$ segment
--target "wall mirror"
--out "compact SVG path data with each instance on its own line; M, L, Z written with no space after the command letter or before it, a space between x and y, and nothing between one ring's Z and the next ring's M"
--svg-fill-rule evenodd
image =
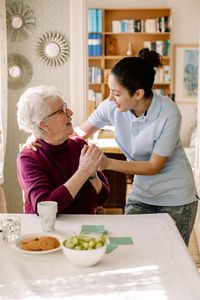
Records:
M63 35L56 32L50 32L45 34L40 37L38 42L37 43L36 49L38 57L42 59L43 63L49 66L56 67L61 65L65 63L69 57L69 47L67 42Z
M60 54L60 47L57 43L53 42L49 42L51 43L47 43L47 45L46 45L44 50L47 56L51 58L56 57Z
M33 71L31 63L29 62L27 58L22 55L16 54L12 54L8 55L8 87L11 89L19 89L25 87L30 81L32 77Z
M24 39L28 39L28 33L33 31L35 27L36 19L37 18L33 17L33 12L28 5L25 5L21 2L12 1L11 4L6 6L6 10L7 28L8 34L10 34L12 42L18 39L20 40Z
M22 70L21 66L14 64L12 65L10 65L8 69L8 72L10 76L14 79L20 78L23 74L23 70Z
M11 20L11 24L14 29L18 29L22 27L23 23L23 20L21 16L15 15L13 16L12 16Z

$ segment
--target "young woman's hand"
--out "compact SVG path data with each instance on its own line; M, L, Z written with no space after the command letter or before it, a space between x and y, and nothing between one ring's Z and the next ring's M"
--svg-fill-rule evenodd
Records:
M109 160L111 160L103 153L101 154L103 154L100 161L98 166L98 170L103 170L108 169Z
M24 150L26 148L32 149L33 151L37 151L37 147L41 147L41 144L37 143L37 138L34 136L32 135L28 137L25 144L22 145L21 150Z

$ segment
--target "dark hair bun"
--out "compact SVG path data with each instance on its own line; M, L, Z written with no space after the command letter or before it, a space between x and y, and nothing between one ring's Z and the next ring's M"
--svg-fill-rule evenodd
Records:
M144 48L140 50L138 56L144 60L144 61L148 63L153 67L162 67L162 56L160 54L153 50L149 50L148 48Z

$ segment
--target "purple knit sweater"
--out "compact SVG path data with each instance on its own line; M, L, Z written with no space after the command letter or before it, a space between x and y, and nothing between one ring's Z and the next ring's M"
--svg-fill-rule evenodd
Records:
M42 140L38 140L42 147L38 147L36 152L30 149L25 149L18 154L17 163L18 179L25 196L25 213L37 213L37 203L41 201L56 201L58 204L58 213L75 214L95 214L97 206L102 205L108 199L110 192L109 184L102 172L98 172L98 175L102 182L102 188L98 195L88 179L74 198L71 195L67 188L62 185L75 173L78 168L80 154L81 150L86 143L83 139L76 137L72 137L60 145L52 145L48 144Z

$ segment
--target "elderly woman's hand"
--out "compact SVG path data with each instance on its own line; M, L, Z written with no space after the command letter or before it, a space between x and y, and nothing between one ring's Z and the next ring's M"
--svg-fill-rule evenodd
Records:
M89 176L95 172L97 170L100 163L104 155L103 153L97 146L93 145L91 146L85 145L82 150L81 153L79 161L79 170L81 170L88 173L88 177Z

